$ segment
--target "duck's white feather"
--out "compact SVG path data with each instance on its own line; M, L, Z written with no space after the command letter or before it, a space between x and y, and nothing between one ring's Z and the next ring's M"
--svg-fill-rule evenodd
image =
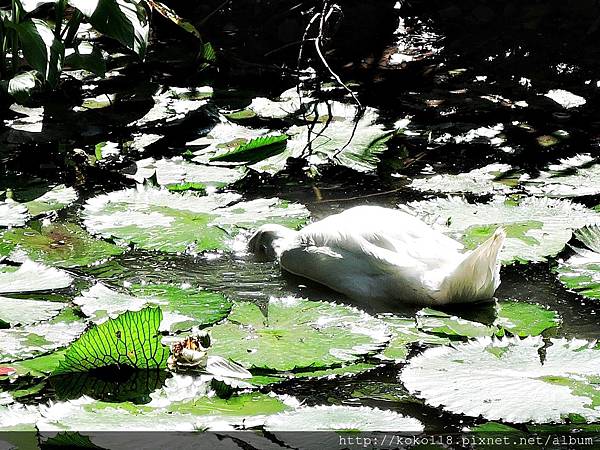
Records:
M278 256L282 268L290 272L323 284L352 298L363 300L390 300L431 305L455 302L475 301L491 298L499 283L499 264L496 259L504 238L500 232L473 252L461 253L462 245L432 228L417 218L401 211L373 206L359 206L329 217L309 225L296 233L285 232L282 238L268 240L277 243L274 253Z

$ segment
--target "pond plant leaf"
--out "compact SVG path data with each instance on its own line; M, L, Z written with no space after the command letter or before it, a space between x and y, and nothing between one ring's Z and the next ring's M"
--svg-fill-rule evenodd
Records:
M413 189L426 192L440 192L452 194L458 194L467 193L479 195L494 194L504 194L514 192L514 187L512 187L503 180L503 175L511 170L511 166L504 164L492 164L464 173L456 175L448 174L435 175L429 177L414 179L409 186Z
M439 198L409 203L406 210L416 215L432 226L458 240L462 241L468 249L473 249L486 240L500 226L505 229L507 237L500 256L504 264L515 262L537 262L546 261L547 257L555 256L561 251L572 236L572 230L591 224L600 223L600 216L596 211L590 210L579 204L564 200L534 197L517 198L497 196L489 203L469 203L464 199L459 197Z
M198 186L203 186L203 191L209 187L216 188L223 188L238 181L244 177L247 172L242 168L232 168L203 165L185 161L182 157L175 157L173 158L156 160L152 158L143 159L136 162L136 172L128 177L133 178L136 182L141 183L155 175L158 185L167 187L170 190L180 190L176 188L188 184L194 184Z
M201 327L213 324L226 317L231 309L231 302L221 294L189 287L161 284L131 285L129 291L135 295L121 293L113 290L102 284L98 283L74 299L74 303L80 306L83 313L97 323L101 323L109 318L128 311L137 311L147 306L160 306L163 313L163 319L159 329L173 332L189 330L193 327Z
M265 223L277 223L291 227L296 227L305 222L309 215L308 211L303 205L286 202L276 198L239 202L241 196L233 193L215 194L202 197L189 192L177 193L146 187L135 189L129 189L98 196L88 201L84 208L83 214L84 223L89 231L107 238L114 238L120 241L133 243L137 246L149 250L158 250L166 252L198 252L210 250L229 250L233 238L241 229L259 226Z
M213 326L210 331L213 344L209 352L234 360L249 369L256 368L268 369L272 371L287 371L303 369L318 370L332 366L354 362L365 355L372 354L381 349L390 339L386 325L377 319L351 307L290 297L288 298L271 298L264 314L256 304L245 302L235 303L227 322Z
M279 135L273 135L257 137L251 140L246 143L242 143L227 153L216 155L209 160L212 162L240 162L250 164L256 163L285 151L286 143L288 136L284 134Z
M572 247L575 252L575 254L566 260L560 261L556 270L560 281L564 285L569 289L574 291L586 298L600 299L600 227L596 225L585 227L576 231L575 236L585 247Z
M63 185L55 185L50 190L39 197L26 203L25 204L31 216L34 217L51 212L57 211L75 202L78 198L77 192L74 188Z
M11 229L0 234L0 255L7 256L13 260L21 260L23 255L32 260L55 266L66 268L91 265L125 252L123 248L96 238L92 236L75 223L64 222L32 223L31 227Z
M54 374L63 374L73 372L83 372L98 368L114 365L122 365L137 369L165 368L169 353L168 348L162 345L158 331L163 316L160 308L152 307L147 307L138 311L128 311L115 318L94 326L69 346L65 354L65 358Z
M291 411L268 417L265 423L265 429L271 432L284 431L334 431L351 433L358 431L384 431L401 430L405 432L421 432L424 428L420 421L414 418L404 416L396 412L361 406L357 407L332 405L334 406L322 405L318 406L304 406ZM334 446L340 444L339 438L336 434L329 437L335 441ZM332 448L331 446L323 443L321 448ZM327 434L318 438L328 437Z
M407 389L433 407L440 406L450 412L476 417L480 415L489 420L500 420L517 423L528 422L547 423L564 422L575 415L589 422L599 421L600 415L600 391L597 386L600 373L600 351L594 347L595 343L582 340L550 339L550 346L545 346L544 340L540 337L494 339L485 337L464 343L429 349L411 360L399 377ZM545 357L541 358L540 352L544 347Z
M66 307L65 303L37 300L20 299L0 297L0 322L8 323L12 326L19 325L28 325L49 320L58 315L60 311Z
M11 362L29 358L33 358L66 346L78 337L85 330L85 323L77 318L71 309L65 309L54 318L49 321L26 326L0 330L0 363Z
M0 86L4 89L18 102L26 102L36 88L40 87L41 81L37 71L26 71L16 75L6 82L4 80L0 81Z
M29 260L27 260L17 268L10 266L0 266L0 294L42 291L47 291L69 287L74 279L64 271L46 266Z
M28 210L26 206L9 200L10 201L0 201L0 227L14 227L23 226L29 218Z
M417 313L417 324L418 328L425 332L451 337L467 337L472 338L492 335L497 331L496 327L491 326L481 323L468 320L429 308L425 308Z

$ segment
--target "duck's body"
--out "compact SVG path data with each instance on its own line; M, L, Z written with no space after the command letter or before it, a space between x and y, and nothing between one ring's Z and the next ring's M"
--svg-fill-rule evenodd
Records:
M462 253L463 245L435 230L417 218L401 211L373 206L360 206L345 211L309 225L297 232L275 225L265 225L258 230L250 241L250 249L256 253L278 258L283 269L325 285L354 299L370 301L393 301L431 305L479 301L491 298L500 282L498 254L504 241L504 231L498 230L493 236L472 252Z

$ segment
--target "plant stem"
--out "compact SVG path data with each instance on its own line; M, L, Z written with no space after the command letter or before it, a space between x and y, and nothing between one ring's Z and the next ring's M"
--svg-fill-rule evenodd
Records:
M12 69L12 73L13 77L17 72L18 68L19 39L16 29L12 33L12 48L11 53ZM17 4L17 0L12 0L12 21L15 26L19 23L19 18L20 8Z
M61 31L64 13L66 0L59 0L55 7L56 19L55 28L54 32L56 39L60 39L61 35Z
M65 47L70 47L75 37L82 19L82 15L80 11L76 11L69 21L65 28L66 36L63 43L64 43Z

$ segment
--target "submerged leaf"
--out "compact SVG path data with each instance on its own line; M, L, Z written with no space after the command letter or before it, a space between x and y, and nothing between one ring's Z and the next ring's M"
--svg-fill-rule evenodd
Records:
M389 340L388 330L384 323L373 317L350 307L321 302L317 302L294 298L273 299L269 300L265 316L257 305L243 302L235 304L227 322L212 327L210 331L213 343L211 352L231 359L249 368L263 368L278 371L287 371L297 369L321 369L358 360L361 356L375 352Z
M430 405L436 407L441 406L448 411L476 417L480 415L489 420L504 420L510 422L565 422L570 415L577 415L588 421L598 421L600 417L600 392L597 387L600 370L600 351L594 348L592 343L580 340L551 339L551 346L545 346L541 337L530 337L523 340L516 338L506 338L499 340L484 338L451 347L439 347L430 349L412 359L401 375L401 380L410 392L422 398ZM544 346L545 356L543 361L539 353Z
M484 204L472 204L459 197L441 198L409 203L408 210L436 228L460 240L470 249L474 248L491 236L498 227L503 227L508 235L500 255L504 264L516 261L530 261L534 262L545 261L547 257L557 255L570 239L573 230L588 224L600 223L600 215L582 205L565 200L558 200L546 198L523 198L516 200L508 197L496 196L491 202Z
M161 344L158 332L162 316L160 308L147 307L138 311L128 311L115 318L94 326L85 333L67 349L64 360L54 374L61 374L73 372L83 372L98 368L114 365L123 365L136 369L165 368L169 353L169 349Z

